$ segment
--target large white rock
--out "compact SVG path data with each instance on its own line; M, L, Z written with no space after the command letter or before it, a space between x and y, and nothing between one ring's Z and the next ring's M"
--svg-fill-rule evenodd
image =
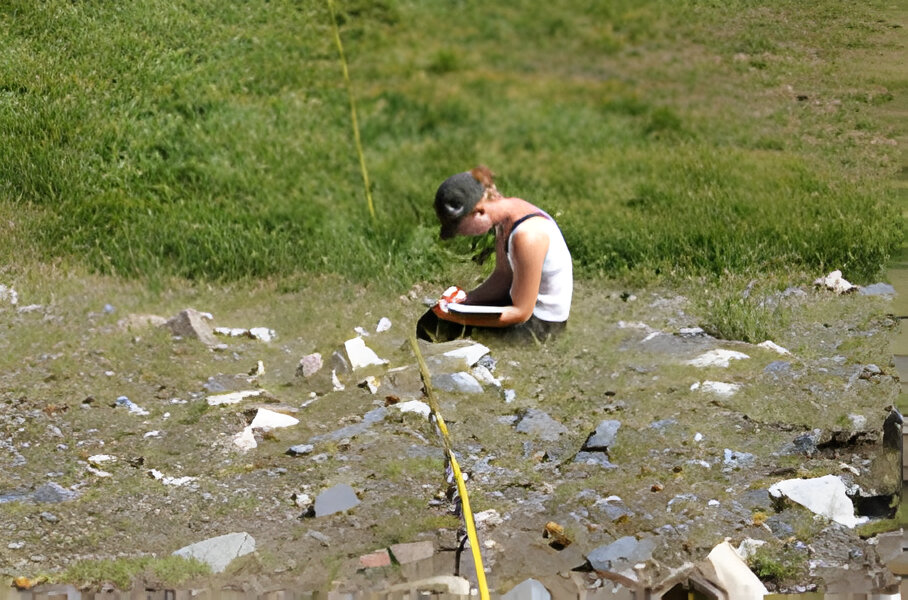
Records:
M843 278L840 270L835 270L829 274L814 281L814 285L825 288L838 294L848 293L853 291L857 291L858 287L852 284Z
M706 352L691 360L685 361L685 364L703 368L706 367L720 367L724 368L728 367L731 360L741 360L751 358L743 353L735 351L722 349L716 349Z
M396 404L393 406L402 413L415 413L427 419L431 411L430 406L424 402L417 400L411 400Z
M299 424L299 419L292 416L262 408L260 408L253 419L249 426L253 428L263 428L261 429L289 427Z
M388 361L380 358L377 355L372 349L368 348L362 338L356 337L345 342L344 344L347 355L353 369L361 368L373 365L383 365L388 363Z
M742 387L738 384L706 380L701 383L697 382L691 386L691 391L699 389L704 392L711 393L719 396L728 397L733 395Z
M233 443L244 452L248 451L257 447L257 443L254 436L253 429L257 428L264 429L273 429L293 426L299 423L299 420L292 416L261 408L257 412L251 423L233 437Z
M772 485L768 490L770 495L777 498L784 496L795 502L804 506L809 510L848 527L852 528L861 523L866 522L866 518L855 517L853 504L846 494L847 489L844 483L837 475L827 475L819 478L785 480Z
M757 344L757 346L763 348L771 350L776 352L782 355L788 355L792 354L785 348L780 346L769 340L764 341L764 342Z
M207 396L207 401L208 405L213 406L234 404L238 403L247 398L258 396L264 393L264 390L246 390L240 391Z
M473 366L485 355L489 353L489 348L479 343L473 343L445 352L444 356L455 358L464 358L467 362L468 366Z
M716 574L717 583L725 589L729 597L738 600L753 600L762 598L769 593L758 577L754 574L729 543L725 541L713 548L706 559L712 564Z
M253 552L256 546L254 538L246 532L232 533L212 538L186 546L174 552L173 555L196 559L209 565L213 573L222 573L233 559Z

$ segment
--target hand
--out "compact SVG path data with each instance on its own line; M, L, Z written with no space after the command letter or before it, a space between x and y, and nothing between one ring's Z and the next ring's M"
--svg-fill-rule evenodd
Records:
M444 313L448 313L447 305L453 303L461 303L465 301L467 297L467 292L457 286L449 286L443 293L437 304L438 309Z

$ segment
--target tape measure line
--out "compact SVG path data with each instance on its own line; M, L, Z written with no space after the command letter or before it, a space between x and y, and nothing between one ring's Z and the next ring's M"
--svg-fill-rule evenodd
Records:
M355 100L346 60L340 36L336 18L333 0L328 0L328 4L331 18L334 36L338 51L345 83L348 93L350 105L351 118L356 150L358 154L368 209L374 222L376 217L371 194L370 185L359 130Z
M442 436L443 442L454 477L461 503L463 515L474 563L477 580L477 584L481 600L488 600L489 596L475 524L464 479L454 453L447 427L441 414L431 384L431 377L415 336L411 336L410 340L413 351L416 356L428 403L440 432Z

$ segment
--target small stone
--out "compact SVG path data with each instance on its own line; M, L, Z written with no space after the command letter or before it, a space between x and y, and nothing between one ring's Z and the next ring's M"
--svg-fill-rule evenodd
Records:
M607 450L609 446L613 445L618 431L622 422L615 420L602 420L599 424L594 432L590 434L583 446L582 449L586 451L603 451Z
M896 295L896 290L891 284L883 283L874 283L860 288L859 292L861 295L874 296L892 296Z
M391 559L387 549L381 549L359 557L360 566L364 568L378 568L391 566Z
M290 447L285 453L291 456L296 456L305 455L311 453L314 449L314 445L310 444L299 444Z
M323 362L321 354L316 352L305 356L299 360L299 364L295 375L309 378L323 368Z
M185 309L176 316L166 322L166 326L171 330L174 336L197 339L208 346L213 346L217 344L210 326L205 321L205 313L201 313L193 309Z
M361 337L356 337L345 342L344 344L347 355L351 365L354 370L374 365L382 365L387 364L387 360L379 358L373 350L367 347L364 341Z
M307 532L307 535L320 542L323 546L328 547L330 544L330 538L326 535L318 531L311 530Z
M386 317L382 317L379 321L376 327L376 333L381 333L390 329L392 325L391 321Z

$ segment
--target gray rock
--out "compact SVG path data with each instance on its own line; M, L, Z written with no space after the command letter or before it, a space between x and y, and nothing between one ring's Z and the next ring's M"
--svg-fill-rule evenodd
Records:
M881 296L885 295L890 296L897 294L895 289L892 285L885 283L880 282L862 287L858 290L861 295L872 296Z
M793 371L791 363L781 360L780 360L770 362L763 370L764 373L776 376L788 375L792 373Z
M505 594L501 596L502 600L551 600L551 594L542 583L534 579L530 578L520 583Z
M482 393L483 389L480 383L470 374L466 372L457 372L449 374L440 374L432 376L432 386L438 390L448 392L453 392L471 394Z
M174 552L173 555L196 559L208 565L214 573L222 573L233 559L253 552L256 546L254 538L245 532L228 534L201 541L184 547Z
M327 440L332 441L338 441L347 438L351 438L366 431L373 425L382 421L386 417L388 410L384 407L378 407L368 412L364 415L363 420L327 434L316 436L311 439L311 442L315 442Z
M310 453L314 450L314 446L311 444L299 444L291 447L286 451L286 454L293 456L305 455Z
M656 429L662 432L671 427L677 425L677 421L674 419L664 419L655 421L648 426L651 428Z
M605 452L599 451L590 452L582 451L577 453L574 460L575 463L594 465L598 465L604 468L617 468L617 466L610 462L608 456Z
M528 409L517 423L515 428L517 432L533 435L545 441L556 441L561 435L569 431L564 425L553 419L546 413L537 409Z
M345 511L358 505L360 502L355 492L352 487L346 484L338 484L319 494L316 498L314 508L316 517L321 517Z
M45 521L49 523L55 523L59 521L59 517L52 513L46 511L41 513L40 514L40 518Z
M344 351L339 350L335 350L332 354L329 360L329 367L339 375L349 374L352 370L352 367L346 356Z
M38 487L35 491L32 496L35 502L48 503L59 503L74 499L78 494L61 486L56 483L52 482Z
M724 457L723 462L725 466L734 469L745 467L753 464L755 458L753 454L745 452L736 452L726 448L724 451Z
M175 335L187 338L197 339L208 346L213 346L218 345L211 328L200 313L193 309L185 309L176 316L167 321L166 325L171 331Z
M586 557L593 569L600 572L624 574L632 572L635 564L649 560L656 546L656 539L651 537L638 540L632 536L625 536L609 544L598 547L589 553Z
M811 431L803 433L794 438L792 445L788 452L792 454L799 453L811 456L817 452L817 445L821 439L822 431L818 428Z
M592 505L592 510L601 513L608 521L613 522L617 521L623 518L629 518L635 514L624 504L623 500L617 497L610 497L598 500Z
M614 420L602 420L599 424L594 432L588 438L581 449L587 451L606 451L614 442L617 432L621 425L620 421Z

